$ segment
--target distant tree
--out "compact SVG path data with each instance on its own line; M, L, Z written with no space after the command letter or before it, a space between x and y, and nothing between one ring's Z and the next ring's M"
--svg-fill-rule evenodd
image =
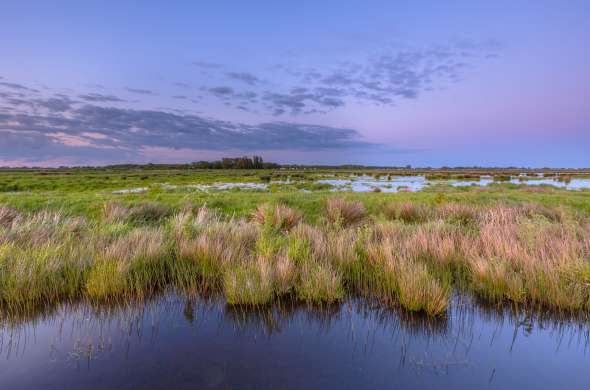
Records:
M198 169L271 169L280 167L280 165L275 163L265 163L262 157L256 155L251 158L246 156L233 158L227 157L217 161L201 161L190 163L191 167Z

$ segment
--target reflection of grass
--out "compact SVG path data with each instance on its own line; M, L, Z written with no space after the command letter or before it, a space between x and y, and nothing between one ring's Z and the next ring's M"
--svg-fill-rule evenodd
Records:
M362 202L355 197L327 197L313 213L288 198L258 206L248 219L227 216L208 208L185 204L180 209L155 202L118 204L107 203L90 219L47 210L30 213L0 206L0 303L13 310L28 309L34 306L81 298L104 301L144 298L169 287L195 292L216 291L224 293L229 304L261 305L287 298L315 304L336 302L348 294L358 294L377 299L385 305L436 315L445 313L452 288L470 291L484 300L552 308L569 312L590 311L590 220L587 209L550 206L507 198L477 205L449 201L452 194L406 194L406 201L390 200L392 196L379 198L383 203ZM519 197L550 201L553 194L523 194ZM485 198L494 195L479 193L462 195ZM370 198L382 194L364 194Z

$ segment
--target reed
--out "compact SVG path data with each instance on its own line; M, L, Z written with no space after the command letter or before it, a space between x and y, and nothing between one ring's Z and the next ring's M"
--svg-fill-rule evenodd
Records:
M346 227L356 225L360 223L365 219L367 213L363 203L356 201L350 201L340 198L329 198L326 203L325 210L325 219L331 224L342 227Z
M252 214L252 220L262 225L266 225L280 231L287 232L297 225L302 219L301 213L293 209L283 205L277 205L273 206L268 204L264 204L257 207L257 208Z
M274 296L274 288L273 284L274 280L273 270L269 260L262 257L254 261L245 261L225 270L223 277L223 287L228 304L254 305L261 305L271 303Z
M371 218L362 204L337 198L327 198L323 223L309 224L302 221L301 212L280 204L259 206L248 219L225 216L204 206L183 206L173 215L168 207L113 203L104 205L102 217L91 220L63 212L43 210L29 214L0 205L0 304L13 311L73 299L110 300L145 298L168 288L194 293L220 293L233 305L264 305L281 299L292 299L310 304L332 303L348 296L362 296L375 299L384 305L424 312L432 316L444 315L453 289L470 292L490 302L529 305L567 312L590 311L590 219L585 213L573 213L562 207L549 207L534 203L499 202L475 206L443 200L429 206L425 203L395 203L383 208L390 220Z
M159 229L152 229L142 228L133 230L128 234L118 238L107 246L104 251L94 263L90 270L86 283L86 291L89 297L100 300L111 299L126 295L143 297L163 288L166 282L168 268L166 263L170 260L171 255L166 243L163 231Z
M106 203L103 208L103 212L106 219L111 221L120 222L147 223L154 223L162 220L170 215L170 208L163 204L155 202L140 202L130 205L126 205L119 202L111 201Z

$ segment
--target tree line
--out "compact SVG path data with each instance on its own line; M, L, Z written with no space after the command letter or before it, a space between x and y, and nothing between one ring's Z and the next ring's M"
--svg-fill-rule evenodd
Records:
M268 169L279 168L281 165L274 163L264 162L262 157L254 155L251 158L246 156L233 158L227 157L220 160L212 161L201 161L190 163L194 168L203 169Z

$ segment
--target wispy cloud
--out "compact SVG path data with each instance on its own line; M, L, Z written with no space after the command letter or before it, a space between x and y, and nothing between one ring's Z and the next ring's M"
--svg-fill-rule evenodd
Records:
M225 74L227 75L226 76L231 79L240 81L249 85L255 85L261 82L261 80L256 76L250 73L246 72L229 72Z
M0 87L16 90L22 91L35 92L39 92L39 90L27 87L21 84L8 82L0 82Z
M223 65L221 64L204 61L193 61L192 64L193 65L199 68L208 69L216 69L223 68Z
M111 103L123 102L127 101L125 100L113 95L109 95L94 93L87 93L89 94L84 94L78 95L78 98L88 102L103 103Z
M262 83L259 76L249 72L225 72L218 75L227 79L229 85L221 87L216 86L205 88L214 95L221 98L228 104L245 109L260 109L278 115L288 113L292 115L327 112L354 102L376 105L390 105L405 99L417 99L423 94L435 89L444 88L460 81L468 69L474 66L475 62L497 57L496 46L463 42L459 44L434 46L425 49L383 50L381 54L369 57L364 61L344 61L336 62L331 66L319 68L300 67L290 64L278 64L271 68L281 73L268 83ZM260 94L263 99L244 102L241 96L242 88L239 84L246 84L250 93Z
M132 88L127 87L126 90L129 92L137 94L146 95L153 95L156 93L153 91L148 89Z

